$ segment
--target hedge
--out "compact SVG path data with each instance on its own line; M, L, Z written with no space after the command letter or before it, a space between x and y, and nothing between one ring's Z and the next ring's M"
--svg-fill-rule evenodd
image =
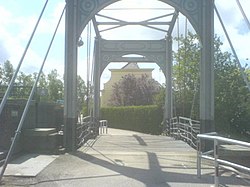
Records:
M161 124L163 118L163 114L162 110L158 107L154 105L149 105L151 106L140 106L118 107L113 107L101 108L101 119L109 120L108 121L108 126L112 128L116 128L120 129L129 130L145 133L152 134L160 134L161 132L161 128L160 124Z

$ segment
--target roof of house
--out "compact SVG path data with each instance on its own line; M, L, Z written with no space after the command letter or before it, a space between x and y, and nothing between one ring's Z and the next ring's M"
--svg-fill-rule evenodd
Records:
M133 62L131 62L127 64L123 67L120 69L140 69L137 63Z

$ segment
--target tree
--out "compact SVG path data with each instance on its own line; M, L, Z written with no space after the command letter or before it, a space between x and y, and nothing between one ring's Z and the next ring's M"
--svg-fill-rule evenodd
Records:
M250 131L250 127L246 124L249 124L250 116L249 105L250 107L250 94L246 87L240 71L236 64L236 60L234 58L230 53L221 51L220 47L222 43L219 38L215 38L215 99L215 117L216 123L218 130L230 133L234 131L237 131L241 133L245 133L246 131ZM246 73L249 71L246 69Z
M177 51L173 53L175 64L174 62L173 73L174 78L173 81L174 93L176 113L178 115L195 118L198 118L199 114L199 110L197 102L198 100L197 96L199 85L199 73L200 51L200 47L199 42L196 35L189 32L186 38L182 35L178 38L174 38L179 42L179 47Z
M2 80L2 84L7 85L8 85L8 84L11 80L14 73L14 69L12 63L11 65L10 61L7 60L4 64L3 67L3 73Z
M58 74L56 69L53 70L49 73L47 77L48 83L48 89L49 99L52 101L56 102L58 100L62 100L63 98L63 82L59 78L59 74Z
M4 72L2 67L0 65L0 87L3 83L3 80Z
M37 86L36 95L38 100L41 101L47 101L48 99L48 81L46 75L42 72L39 78L39 80ZM35 73L33 75L35 79L37 77L37 73Z
M158 92L158 94L157 92L154 96L154 104L158 106L159 108L164 109L165 103L165 98L166 86L164 83L160 88Z
M35 82L32 76L33 75L26 75L25 73L21 72L20 75L19 74L16 81L16 85L14 90L13 90L15 94L13 94L17 96L15 97L22 98L26 98L26 100L29 96L34 83Z
M83 79L78 75L77 78L77 98L78 108L80 112L85 106L86 109L87 92L87 88L85 83Z
M222 52L221 47L223 44L216 35L214 39L215 63L215 125L217 131L225 133L233 133L237 131L241 133L250 132L249 122L250 118L250 94L245 85L239 69L236 64L233 56L228 52ZM198 112L199 112L198 107L193 107L198 100L199 92L199 76L200 48L196 34L189 33L185 39L183 36L178 39L180 44L179 50L174 55L175 62L174 65L174 93L177 109L177 115L183 114L188 117L191 109L195 108L195 116L199 117ZM181 112L181 107L185 106L184 112ZM249 68L244 71L249 72Z
M146 74L141 76L142 77L137 78L133 75L131 74L127 74L129 75L126 75L119 81L113 85L113 90L112 95L110 101L109 100L111 106L134 106L145 105L149 105L153 104L153 99L155 94L157 93L160 86L158 82L157 82L153 79L148 77Z

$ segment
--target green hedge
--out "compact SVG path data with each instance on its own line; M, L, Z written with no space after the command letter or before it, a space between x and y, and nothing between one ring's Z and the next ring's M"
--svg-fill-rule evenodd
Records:
M163 114L162 110L158 107L153 105L153 106L149 105L151 106L140 106L118 107L114 107L102 108L101 111L101 119L109 120L108 121L108 126L112 128L115 128L127 130L131 130L144 133L153 134L160 134L161 132L161 128L160 124L161 124L163 118Z

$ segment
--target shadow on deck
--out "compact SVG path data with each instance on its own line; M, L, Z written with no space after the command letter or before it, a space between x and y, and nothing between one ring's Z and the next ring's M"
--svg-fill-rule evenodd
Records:
M30 169L36 169L40 163L43 167L33 176L20 175L28 167L25 167L25 159L21 162L15 161L9 165L6 172L9 176L5 176L3 181L6 186L17 185L52 186L86 186L90 187L101 186L125 186L139 187L174 186L209 186L213 185L213 176L214 170L210 163L203 163L202 174L202 179L196 178L196 151L183 142L164 136L155 136L129 131L110 129L108 134L102 135L95 140L90 141L84 146L75 152L58 156L49 155L45 158L37 155L37 159L35 164L30 163ZM249 181L243 179L235 173L223 170L221 171L220 183L224 186L249 186ZM10 172L12 166L20 167L24 163L23 169L16 175ZM47 159L47 164L42 162Z

